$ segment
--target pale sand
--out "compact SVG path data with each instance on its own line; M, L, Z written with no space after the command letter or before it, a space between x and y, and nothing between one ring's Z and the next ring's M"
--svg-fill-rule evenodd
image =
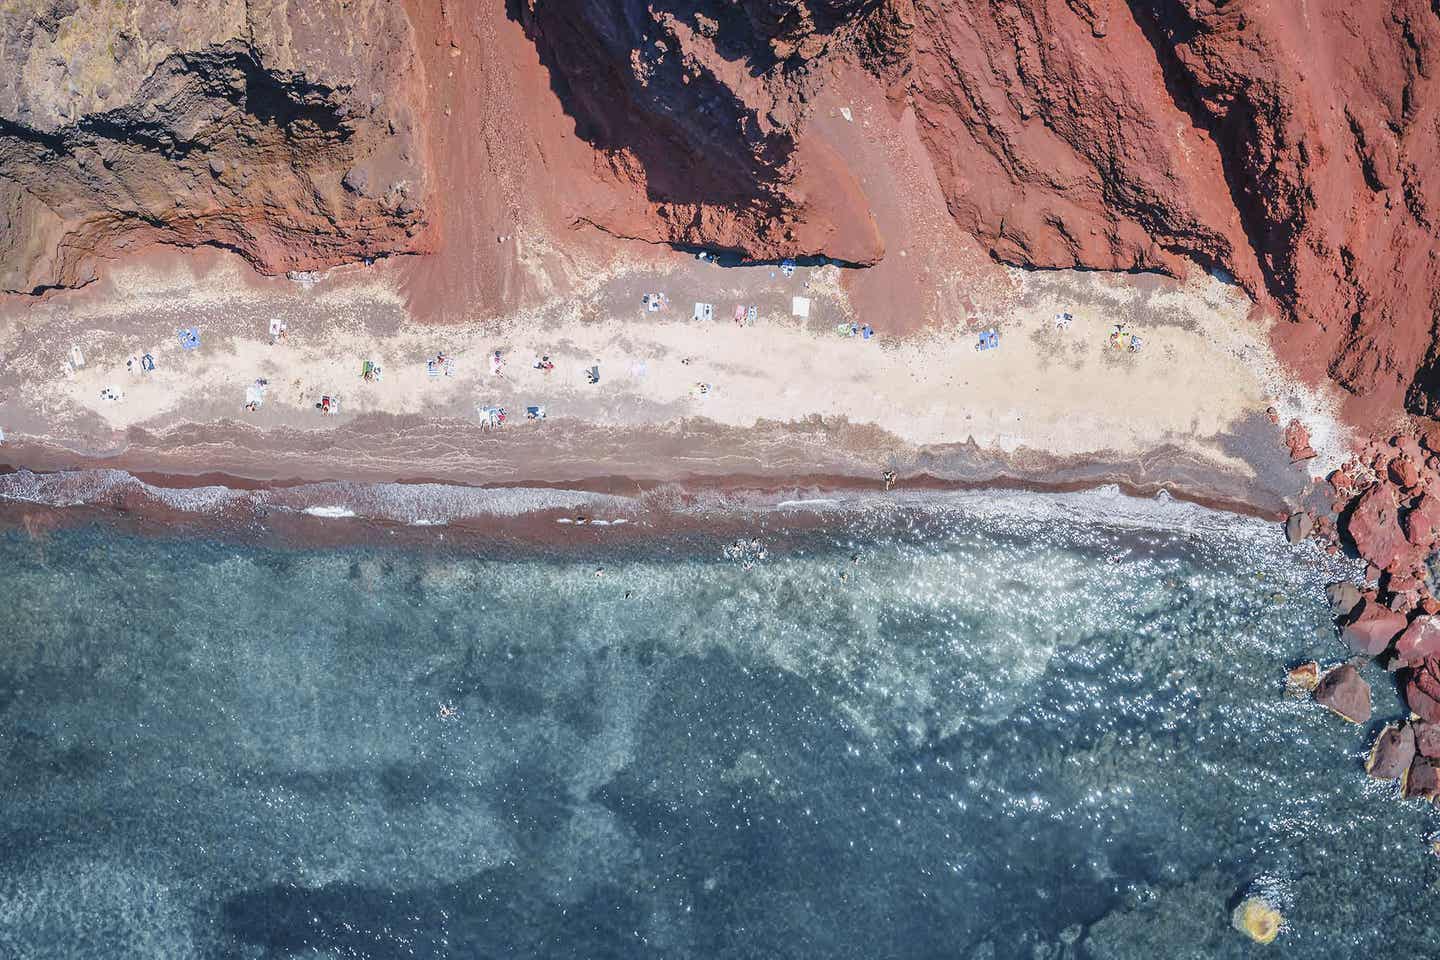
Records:
M973 316L939 319L922 333L896 339L884 315L853 316L839 267L802 268L788 281L773 267L722 268L678 254L589 278L577 293L510 318L441 327L414 325L383 270L341 270L315 286L252 278L234 260L167 270L118 265L107 289L58 297L0 312L0 425L14 449L30 444L119 458L182 431L196 473L212 455L219 469L237 469L223 454L233 437L284 437L286 475L338 476L345 464L319 452L325 435L405 416L423 442L353 451L380 476L436 475L422 450L486 449L493 461L507 442L528 449L527 479L563 479L588 472L596 476L637 469L613 460L628 430L675 435L735 427L741 439L761 424L773 448L776 424L798 424L773 460L792 472L814 447L814 472L910 458L968 441L1000 455L1036 451L1068 459L1139 460L1162 448L1238 478L1254 478L1254 465L1228 440L1270 406L1305 421L1322 456L1308 466L1316 476L1343 458L1349 440L1332 415L1336 397L1286 380L1239 289L1205 276L1180 285L1159 278L996 269L970 292ZM686 459L711 455L679 444L675 464L655 464L651 476L676 476L704 466ZM476 405L506 406L510 424L477 438ZM1145 341L1137 355L1109 347L1109 331L1120 321ZM271 383L262 411L244 413L245 388L258 377ZM455 375L430 379L423 363L439 350L455 358ZM852 319L874 325L876 340L838 336L834 326ZM1001 333L1000 349L978 353L975 332L993 324ZM202 348L184 353L174 333L189 324L201 329ZM650 289L669 294L668 311L645 313L639 296ZM731 319L736 303L760 306L758 324L739 328ZM125 360L148 351L156 357L155 373L126 373ZM815 417L866 428L848 433L803 429ZM288 341L271 347L266 326L273 315L289 323ZM715 319L706 325L688 319L694 300L713 302ZM324 418L312 406L323 393L341 398L341 413ZM383 382L365 383L358 374L366 358L382 365ZM791 297L811 297L810 320L790 317ZM86 354L85 368L67 372L64 358L74 343ZM736 469L764 473L771 455L760 452ZM505 357L504 378L491 376L488 357L497 348ZM548 408L544 424L523 420L530 403ZM543 353L557 364L549 375L530 366ZM582 371L599 360L601 383L587 384ZM1052 324L1061 310L1075 315L1068 330ZM101 399L105 388L122 391L123 401Z

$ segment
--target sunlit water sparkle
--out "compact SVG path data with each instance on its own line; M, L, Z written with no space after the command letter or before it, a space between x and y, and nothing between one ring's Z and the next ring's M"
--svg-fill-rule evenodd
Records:
M1440 931L1432 908L1440 872L1421 844L1435 814L1362 777L1367 732L1279 694L1284 663L1305 655L1339 658L1322 587L1345 568L1280 538L1272 525L1166 504L1012 494L837 520L825 533L784 533L782 519L756 519L762 550L656 543L605 552L538 551L501 557L390 550L281 550L212 542L139 540L96 529L0 539L0 599L8 621L0 648L0 748L5 752L0 880L0 957L939 957L1108 958L1243 957L1256 951L1228 925L1238 896L1263 889L1288 915L1274 957L1427 956ZM1378 720L1401 712L1390 686L1373 667Z

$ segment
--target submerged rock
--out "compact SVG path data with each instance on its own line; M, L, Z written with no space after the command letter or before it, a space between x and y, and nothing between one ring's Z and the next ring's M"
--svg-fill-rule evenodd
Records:
M1330 670L1321 680L1313 696L1316 701L1341 717L1353 723L1366 723L1371 717L1371 692L1368 684L1353 666L1346 664Z
M1311 660L1302 663L1290 669L1287 674L1286 683L1286 694L1293 696L1302 696L1313 692L1318 685L1320 677L1319 665L1316 661Z
M1381 780L1393 780L1401 778L1409 768L1416 754L1416 740L1414 731L1408 723L1393 723L1388 725L1377 735L1366 763L1366 772L1371 778Z
M1289 516L1286 523L1286 532L1287 540L1293 544L1298 543L1308 537L1313 530L1314 522L1310 515L1301 511L1296 511Z
M1354 652L1374 657L1385 651L1396 636L1406 629L1407 621L1406 617L1387 608L1373 600L1364 600L1342 632L1342 639Z
M1232 913L1232 926L1258 943L1267 944L1273 942L1277 937L1284 924L1283 915L1272 905L1259 897L1250 897L1241 902Z

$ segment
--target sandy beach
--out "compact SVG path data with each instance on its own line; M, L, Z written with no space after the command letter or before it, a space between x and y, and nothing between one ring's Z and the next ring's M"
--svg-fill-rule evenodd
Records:
M1033 482L1054 485L1118 482L1142 491L1170 487L1191 496L1279 511L1307 480L1336 462L1348 441L1331 415L1335 398L1285 378L1243 293L1221 281L1014 270L992 265L966 289L967 307L918 325L905 304L856 310L851 273L836 266L722 266L676 252L620 264L515 315L439 327L416 323L385 266L339 270L313 282L258 278L224 256L121 265L95 288L7 308L0 315L0 417L6 466L39 470L106 467L176 476L214 474L258 482L431 480L476 486L539 483L598 488L621 477L642 484L743 478L761 486L824 476L876 483L884 470L937 483ZM1291 468L1266 409L1305 421L1321 457ZM1110 336L1119 327L1141 339L1139 351L1117 349ZM260 408L246 410L247 388L266 381ZM177 332L198 329L200 347L183 350ZM998 347L978 350L981 331L996 331ZM271 344L273 319L286 324L286 337ZM662 309L646 309L646 294L664 294ZM361 378L366 361L380 367L379 380ZM694 319L698 303L712 306L710 320ZM505 423L487 423L492 408L504 408ZM316 407L328 395L337 409L328 416ZM543 407L544 420L526 419L527 407Z

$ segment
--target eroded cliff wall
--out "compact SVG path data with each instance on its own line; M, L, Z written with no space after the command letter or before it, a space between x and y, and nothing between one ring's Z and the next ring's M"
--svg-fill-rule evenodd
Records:
M270 272L458 244L491 252L454 259L455 269L497 277L496 291L522 289L497 251L535 207L560 231L596 227L617 237L728 249L753 258L814 254L869 265L888 253L870 204L883 169L864 169L814 130L815 102L828 85L873 84L915 125L951 217L999 260L1029 267L1226 272L1278 317L1282 352L1311 376L1327 376L1375 407L1433 411L1440 388L1435 215L1431 198L1440 143L1434 61L1440 13L1424 0L1359 5L1343 0L903 0L412 0L224 0L90 4L72 0L14 0L0 10L0 289L26 291L85 282L99 257L148 242L225 245ZM428 285L472 297L470 286Z
M93 278L97 259L153 242L231 247L264 272L303 269L424 248L427 194L412 32L401 7L389 0L314 3L284 0L211 0L202 4L149 0L102 4L68 0L13 0L0 11L0 290L23 292L82 284Z

